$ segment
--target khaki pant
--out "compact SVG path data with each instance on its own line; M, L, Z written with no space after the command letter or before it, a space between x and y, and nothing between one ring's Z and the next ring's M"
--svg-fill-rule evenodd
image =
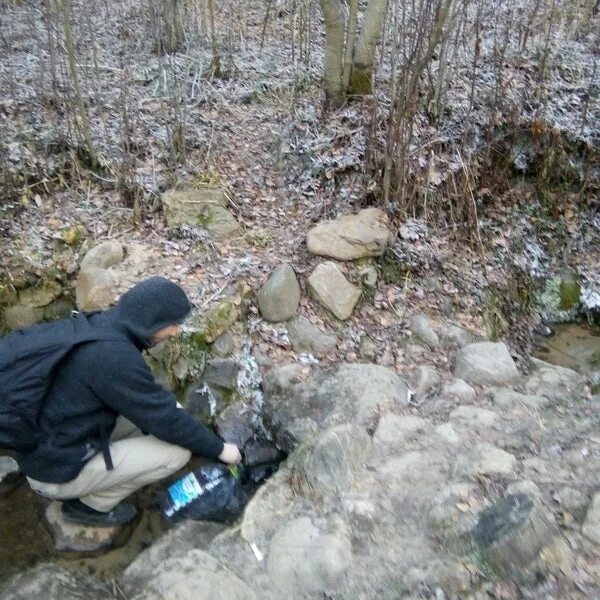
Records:
M165 478L183 467L190 459L191 453L184 448L164 442L150 435L143 435L141 431L125 418L119 417L111 437L109 446L114 468L107 471L102 453L95 455L74 480L60 484L41 482L28 478L31 487L34 491L47 498L59 500L78 498L85 504L101 512L108 512L125 498L140 488Z

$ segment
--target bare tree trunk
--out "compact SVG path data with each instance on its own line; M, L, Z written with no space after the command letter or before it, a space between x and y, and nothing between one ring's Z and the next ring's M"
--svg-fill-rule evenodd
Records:
M70 0L57 0L58 7L62 14L63 20L63 27L69 67L69 72L73 86L75 95L75 100L79 114L79 119L76 123L76 127L84 137L92 168L95 168L97 161L95 149L92 140L90 124L86 110L81 88L78 71L76 63L75 50L71 26Z
M354 50L358 19L358 0L350 0L348 22L348 32L346 38L343 69L343 90L347 91L349 87L354 57Z
M381 34L388 7L388 0L369 0L365 13L362 28L356 43L351 77L348 92L355 94L372 94L374 53L377 42Z
M345 33L346 25L344 11L340 0L320 0L321 8L324 16L326 35L325 62L325 78L324 85L327 105L331 104L336 105L342 103L344 95L342 84L342 69L343 65Z

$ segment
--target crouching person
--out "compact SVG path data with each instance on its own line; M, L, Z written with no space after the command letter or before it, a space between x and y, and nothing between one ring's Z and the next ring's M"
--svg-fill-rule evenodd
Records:
M67 521L96 526L112 526L127 523L136 516L135 506L122 501L140 488L167 477L185 465L192 453L231 464L241 462L240 450L234 445L225 443L199 421L178 406L175 397L156 383L142 355L144 349L179 334L181 323L192 310L185 292L177 285L157 276L138 284L124 294L114 308L87 316L88 321L100 339L77 343L53 371L38 417L41 436L33 450L17 453L17 461L33 490L45 497L62 501L62 514Z

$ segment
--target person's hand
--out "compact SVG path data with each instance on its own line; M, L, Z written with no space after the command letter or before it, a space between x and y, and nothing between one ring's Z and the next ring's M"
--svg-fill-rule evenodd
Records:
M235 444L225 443L223 449L221 453L218 457L223 463L234 465L238 464L242 461L242 457L240 452L238 448Z

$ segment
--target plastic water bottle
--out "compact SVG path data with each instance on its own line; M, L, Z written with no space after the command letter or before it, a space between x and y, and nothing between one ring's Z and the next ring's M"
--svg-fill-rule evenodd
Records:
M221 464L218 468L212 467L201 468L193 472L190 472L167 488L166 492L160 501L160 507L165 517L169 520L174 520L182 510L203 496L209 495L212 490L218 486L228 477L239 478L240 474L239 468L235 466L224 468Z

